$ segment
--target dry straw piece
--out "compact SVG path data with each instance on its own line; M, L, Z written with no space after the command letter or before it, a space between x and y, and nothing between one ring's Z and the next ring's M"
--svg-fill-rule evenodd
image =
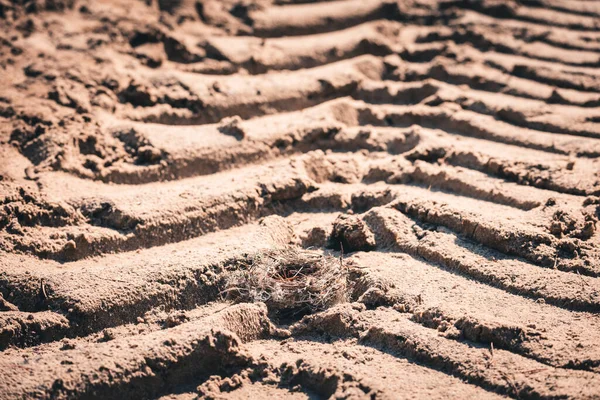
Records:
M344 266L342 260L319 252L292 247L280 249L268 250L250 256L247 262L239 263L226 280L226 287L224 292L227 298L239 302L264 302L270 311L280 313L295 313L319 311L346 300L347 288L347 270Z

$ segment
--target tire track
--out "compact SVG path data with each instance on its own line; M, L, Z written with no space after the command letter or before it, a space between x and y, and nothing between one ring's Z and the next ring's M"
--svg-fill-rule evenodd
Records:
M439 2L272 0L261 2L186 0L148 5L143 2L54 2L42 5L0 4L0 67L7 79L0 79L0 158L10 161L0 165L0 365L8 374L0 386L0 397L82 398L295 397L389 398L403 396L435 398L597 398L600 349L595 338L600 322L600 242L596 226L600 211L600 111L598 9L593 3L544 0L513 2L450 0ZM253 275L267 259L288 248L339 257L343 293L338 304L320 312L276 310L268 297L265 304L230 304L231 278L242 269ZM304 265L292 275L275 278L281 288L311 272ZM295 260L280 260L287 269Z

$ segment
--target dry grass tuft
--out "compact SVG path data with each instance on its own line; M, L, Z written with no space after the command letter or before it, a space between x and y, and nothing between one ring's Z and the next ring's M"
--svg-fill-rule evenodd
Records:
M288 248L264 251L251 256L247 264L238 265L237 270L232 271L226 282L225 292L228 299L241 302L264 302L270 310L279 313L298 313L319 311L346 300L347 288L347 271L343 264L342 260L316 251L305 250L300 248L288 247Z

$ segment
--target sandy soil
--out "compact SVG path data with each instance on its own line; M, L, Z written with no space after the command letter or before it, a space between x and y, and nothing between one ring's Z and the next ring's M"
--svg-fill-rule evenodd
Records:
M407 0L248 0L0 0L0 398L122 398L159 399L453 398L600 399L600 158L600 2L585 0ZM320 261L320 273L305 263L291 274L291 253ZM286 268L262 281L258 269ZM277 298L289 286L294 293ZM326 285L314 285L324 275Z

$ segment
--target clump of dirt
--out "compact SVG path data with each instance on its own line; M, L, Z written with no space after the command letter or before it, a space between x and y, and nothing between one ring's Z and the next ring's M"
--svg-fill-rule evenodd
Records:
M22 225L31 227L40 225L45 226L64 226L80 222L80 217L73 208L65 204L51 203L37 196L23 188L19 188L18 193L2 198L0 198L0 229L6 228L9 233L18 234L24 234L21 230Z
M132 162L136 165L149 165L158 163L164 158L164 154L160 150L156 148L140 133L133 129L127 129L116 132L115 135L124 145L124 150L129 154L130 158L128 161Z
M565 236L586 240L593 236L596 230L596 225L597 219L591 214L582 212L580 213L573 213L562 210L557 210L553 215L549 229L551 233L559 238Z
M60 81L55 83L48 93L48 98L63 106L75 109L80 114L90 113L91 108L88 90L82 85L74 82Z
M335 220L329 241L329 246L337 250L344 250L345 252L364 251L373 250L376 245L374 235L360 218L356 216L342 214Z
M184 311L180 311L180 312L173 313L168 315L165 319L163 323L166 328L171 328L182 324L190 320L189 319L189 318Z
M251 255L247 262L235 266L226 280L225 291L227 298L239 302L264 302L272 313L279 315L293 315L321 311L346 300L347 294L347 271L341 260L319 252L301 249L294 247L287 247L282 249L271 250Z
M326 244L328 237L328 233L324 228L320 227L314 227L308 231L301 239L303 247L307 248L308 247L322 247Z
M442 146L435 146L421 145L423 146L418 146L406 156L407 159L413 162L417 160L420 160L432 163L444 158L448 150Z
M91 121L90 115L68 114L60 114L63 118L59 123L56 117L52 115L52 110L45 104L35 104L40 113L22 112L17 113L14 127L10 135L10 142L14 146L33 163L32 171L36 173L49 170L60 170L72 173L85 178L96 179L102 177L104 170L122 163L137 164L144 164L154 163L161 155L150 149L141 149L146 143L138 139L139 144L126 142L130 135L122 133L123 139L109 131L101 128L98 123Z
M81 213L87 218L87 222L93 225L107 227L123 231L135 229L140 220L133 218L120 210L110 201L99 199L93 199L82 205L80 209Z
M158 102L156 95L152 93L152 88L139 81L132 80L127 87L119 92L119 98L121 102L125 103L129 103L137 107L137 106L146 107L154 105Z
M232 117L228 117L223 119L219 124L218 129L221 133L233 136L237 139L241 140L245 138L246 134L242 127L240 126L242 119L238 116L234 116Z

